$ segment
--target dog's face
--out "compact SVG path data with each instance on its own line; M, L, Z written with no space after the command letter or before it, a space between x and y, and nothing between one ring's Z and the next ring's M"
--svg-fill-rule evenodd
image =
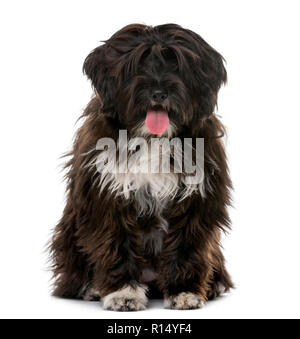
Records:
M102 45L95 49L86 59L84 65L84 71L91 80L103 103L102 111L126 126L130 130L139 127L143 128L151 134L162 135L170 125L177 131L186 126L190 126L195 121L212 113L216 104L218 89L226 80L226 71L223 64L222 56L206 43L199 35L174 24L169 24L152 27L136 24L127 26L116 33Z

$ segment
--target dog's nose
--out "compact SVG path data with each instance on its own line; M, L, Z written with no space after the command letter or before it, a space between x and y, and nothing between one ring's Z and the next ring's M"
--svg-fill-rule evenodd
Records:
M155 102L160 103L164 101L168 96L168 94L166 90L154 90L152 94L152 98Z

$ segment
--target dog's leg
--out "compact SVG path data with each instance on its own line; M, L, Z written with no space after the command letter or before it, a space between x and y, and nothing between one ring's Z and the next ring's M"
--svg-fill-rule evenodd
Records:
M225 266L225 260L223 255L218 245L213 250L212 258L214 269L213 279L211 283L210 284L210 288L207 294L207 298L209 299L213 299L227 292L232 288L234 287L234 285L228 272Z
M185 242L184 238L184 234L169 234L173 238L175 235L177 244L169 244L165 247L167 248L162 254L162 265L161 270L159 273L159 283L160 287L163 292L165 300L164 304L166 308L176 309L180 310L201 308L207 300L207 293L209 290L209 283L213 275L213 268L207 259L207 255L203 246L201 250L201 246L198 242Z
M94 269L93 286L100 294L104 309L118 311L136 311L145 309L147 304L147 287L140 282L140 278L145 259L143 257L143 244L141 241L141 235L138 228L131 223L136 223L135 217L132 217L132 206L117 205L116 200L111 200L109 205L116 204L108 210L107 208L106 223L100 228L95 226L95 231L88 236L90 237L83 240L89 244L89 249L93 249L89 255L94 264Z
M159 285L165 297L165 306L174 309L193 309L202 307L208 298L208 295L211 290L211 284L214 280L214 273L216 269L216 264L220 259L218 270L221 272L220 268L223 261L221 260L219 246L219 228L207 224L205 219L199 217L199 211L192 202L186 208L181 215L177 213L173 219L171 217L169 231L164 242L164 249L161 255L161 266L159 274ZM231 281L224 279L224 274L218 277L220 283L225 283L226 288L230 287Z
M54 290L53 295L66 298L82 298L82 296L90 282L89 281L90 277L89 267L83 255L78 250L74 241L73 241L75 230L76 217L71 205L70 200L65 209L61 220L55 229L50 248L53 266L52 265L55 279Z
M208 299L212 299L230 290L233 286L231 279L225 267L223 256L219 248L217 260L206 254L210 252L208 247L202 251L196 248L186 249L186 256L182 253L177 254L178 257L164 264L169 266L164 269L164 278L163 289L165 297L165 307L173 309L190 309L201 308ZM181 262L180 258L184 258L185 262Z

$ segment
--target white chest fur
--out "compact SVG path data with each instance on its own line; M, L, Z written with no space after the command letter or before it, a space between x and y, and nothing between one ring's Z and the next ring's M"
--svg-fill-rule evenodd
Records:
M121 196L126 199L136 199L139 204L141 209L141 213L150 212L163 208L166 202L173 199L176 195L182 200L189 196L195 192L203 193L203 181L200 185L186 184L184 180L184 174L170 171L161 170L161 165L163 150L154 153L148 148L140 147L140 138L132 138L128 143L130 147L127 144L118 142L116 147L110 147L97 151L97 154L89 165L96 169L98 173L100 192L107 188L114 196ZM124 153L124 149L126 153L125 157L119 156ZM182 150L175 150L173 152L182 152ZM160 156L156 155L161 152ZM126 168L126 170L119 170Z

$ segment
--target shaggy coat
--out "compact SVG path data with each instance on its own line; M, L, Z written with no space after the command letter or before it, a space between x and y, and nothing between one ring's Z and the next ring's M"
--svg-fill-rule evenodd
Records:
M149 293L159 292L165 297L167 307L183 309L201 307L189 299L178 301L177 296L196 295L202 303L234 287L226 270L220 247L220 233L228 228L230 223L226 207L230 204L230 192L231 186L222 139L224 128L214 112L219 88L226 80L226 73L221 55L212 48L197 34L173 24L158 26L130 25L125 27L96 49L85 59L84 70L96 91L82 116L83 122L77 133L67 165L67 202L61 219L55 229L51 245L55 285L54 294L61 297L74 298L106 297L112 295L116 300L116 292L127 287L130 294L122 305L105 307L117 310L132 310L145 308L129 303L127 299L134 299L133 291L140 287ZM204 166L205 176L203 192L194 191L181 199L179 193L182 188L179 180L177 195L158 201L152 196L151 183L147 182L126 197L120 192L113 192L109 183L101 186L101 172L95 170L94 161L98 153L95 147L100 138L109 137L118 142L119 130L124 129L128 130L128 138L141 135L147 109L154 104L148 97L151 90L158 87L168 90L168 100L160 105L167 111L173 127L171 134L179 138L204 138ZM148 193L147 202L156 206L142 213L138 192L143 194L142 201Z

